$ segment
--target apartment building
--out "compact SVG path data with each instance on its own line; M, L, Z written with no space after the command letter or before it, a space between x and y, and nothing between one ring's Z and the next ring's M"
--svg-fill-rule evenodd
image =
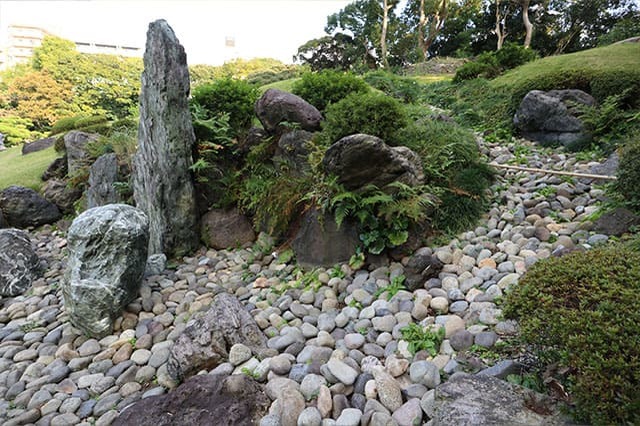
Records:
M40 46L45 36L53 34L44 29L37 27L22 25L10 25L8 28L7 39L5 45L0 47L0 69L5 69L29 60L33 54L33 50ZM101 43L90 41L74 41L76 48L80 53L95 54L107 54L124 56L129 57L142 57L144 52L142 48L131 46L125 46L108 43Z

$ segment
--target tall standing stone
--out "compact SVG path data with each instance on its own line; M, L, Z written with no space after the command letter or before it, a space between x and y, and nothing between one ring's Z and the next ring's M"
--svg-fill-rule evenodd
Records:
M150 228L149 254L164 252L169 255L181 255L194 249L198 245L195 193L190 168L192 164L192 150L195 140L188 104L190 83L185 52L168 23L162 19L149 24L147 38L140 101L140 120L138 136L138 150L134 159L133 188L136 205L148 215Z

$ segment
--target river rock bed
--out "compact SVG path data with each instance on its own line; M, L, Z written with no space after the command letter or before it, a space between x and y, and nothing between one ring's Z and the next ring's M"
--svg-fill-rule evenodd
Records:
M588 181L565 177L501 170L492 190L494 203L475 229L464 232L444 246L420 248L417 255L437 257L444 265L442 271L416 291L398 290L391 298L385 289L404 272L409 258L396 262L381 261L367 269L353 270L346 264L305 274L292 263L284 262L281 253L262 253L256 246L235 250L199 250L194 256L145 279L139 296L116 321L113 334L100 340L84 337L69 324L63 305L60 283L65 266L65 233L47 225L30 234L40 257L47 262L46 273L22 296L0 299L0 422L5 425L110 425L126 407L143 398L166 393L177 386L166 371L170 348L191 317L209 306L217 290L236 294L268 338L268 356L257 360L243 344L232 347L228 362L218 366L212 372L246 374L263 383L272 405L260 425L410 425L427 423L433 411L434 388L451 376L480 371L502 378L514 371L515 362L507 360L490 367L468 348L493 348L517 333L517 324L501 319L500 300L508 286L515 285L531 264L577 246L589 247L607 242L608 236L592 232L589 218L605 195L602 189ZM517 143L528 148L524 153L513 145L486 144L483 151L499 164L527 163L527 166L588 173L598 163L579 161L569 154L546 151L524 142ZM423 350L413 355L400 330L411 323L432 324L445 329L445 339L433 357ZM268 236L261 235L258 242L268 247Z

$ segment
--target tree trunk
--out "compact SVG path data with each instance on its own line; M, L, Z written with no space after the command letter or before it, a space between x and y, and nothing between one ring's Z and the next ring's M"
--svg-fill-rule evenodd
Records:
M526 34L525 32L524 47L529 48L531 43L533 28L533 26L529 18L528 10L530 4L530 0L522 0L522 12L523 24L525 28Z
M382 23L381 36L380 40L381 48L382 63L384 68L388 68L387 49L386 39L388 27L388 13L391 6L389 6L388 0L383 0L383 16Z
M500 8L500 0L496 0L496 22L495 26L494 31L497 37L497 50L501 49L503 45L507 35L506 26L506 13L503 17Z
M441 2L431 18L432 19L428 19L424 11L424 0L420 0L420 18L418 32L418 43L425 60L427 57L429 48L433 43L442 29L448 14L448 0L440 0ZM428 23L429 30L426 36L424 30Z

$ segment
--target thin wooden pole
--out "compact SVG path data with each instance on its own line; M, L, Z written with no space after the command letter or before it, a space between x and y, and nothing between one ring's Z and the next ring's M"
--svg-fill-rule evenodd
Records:
M618 177L613 176L590 174L561 171L558 171L535 168L516 166L498 164L493 162L488 164L493 167L520 171L524 171L538 173L561 175L584 178L592 179L611 180L616 180Z

